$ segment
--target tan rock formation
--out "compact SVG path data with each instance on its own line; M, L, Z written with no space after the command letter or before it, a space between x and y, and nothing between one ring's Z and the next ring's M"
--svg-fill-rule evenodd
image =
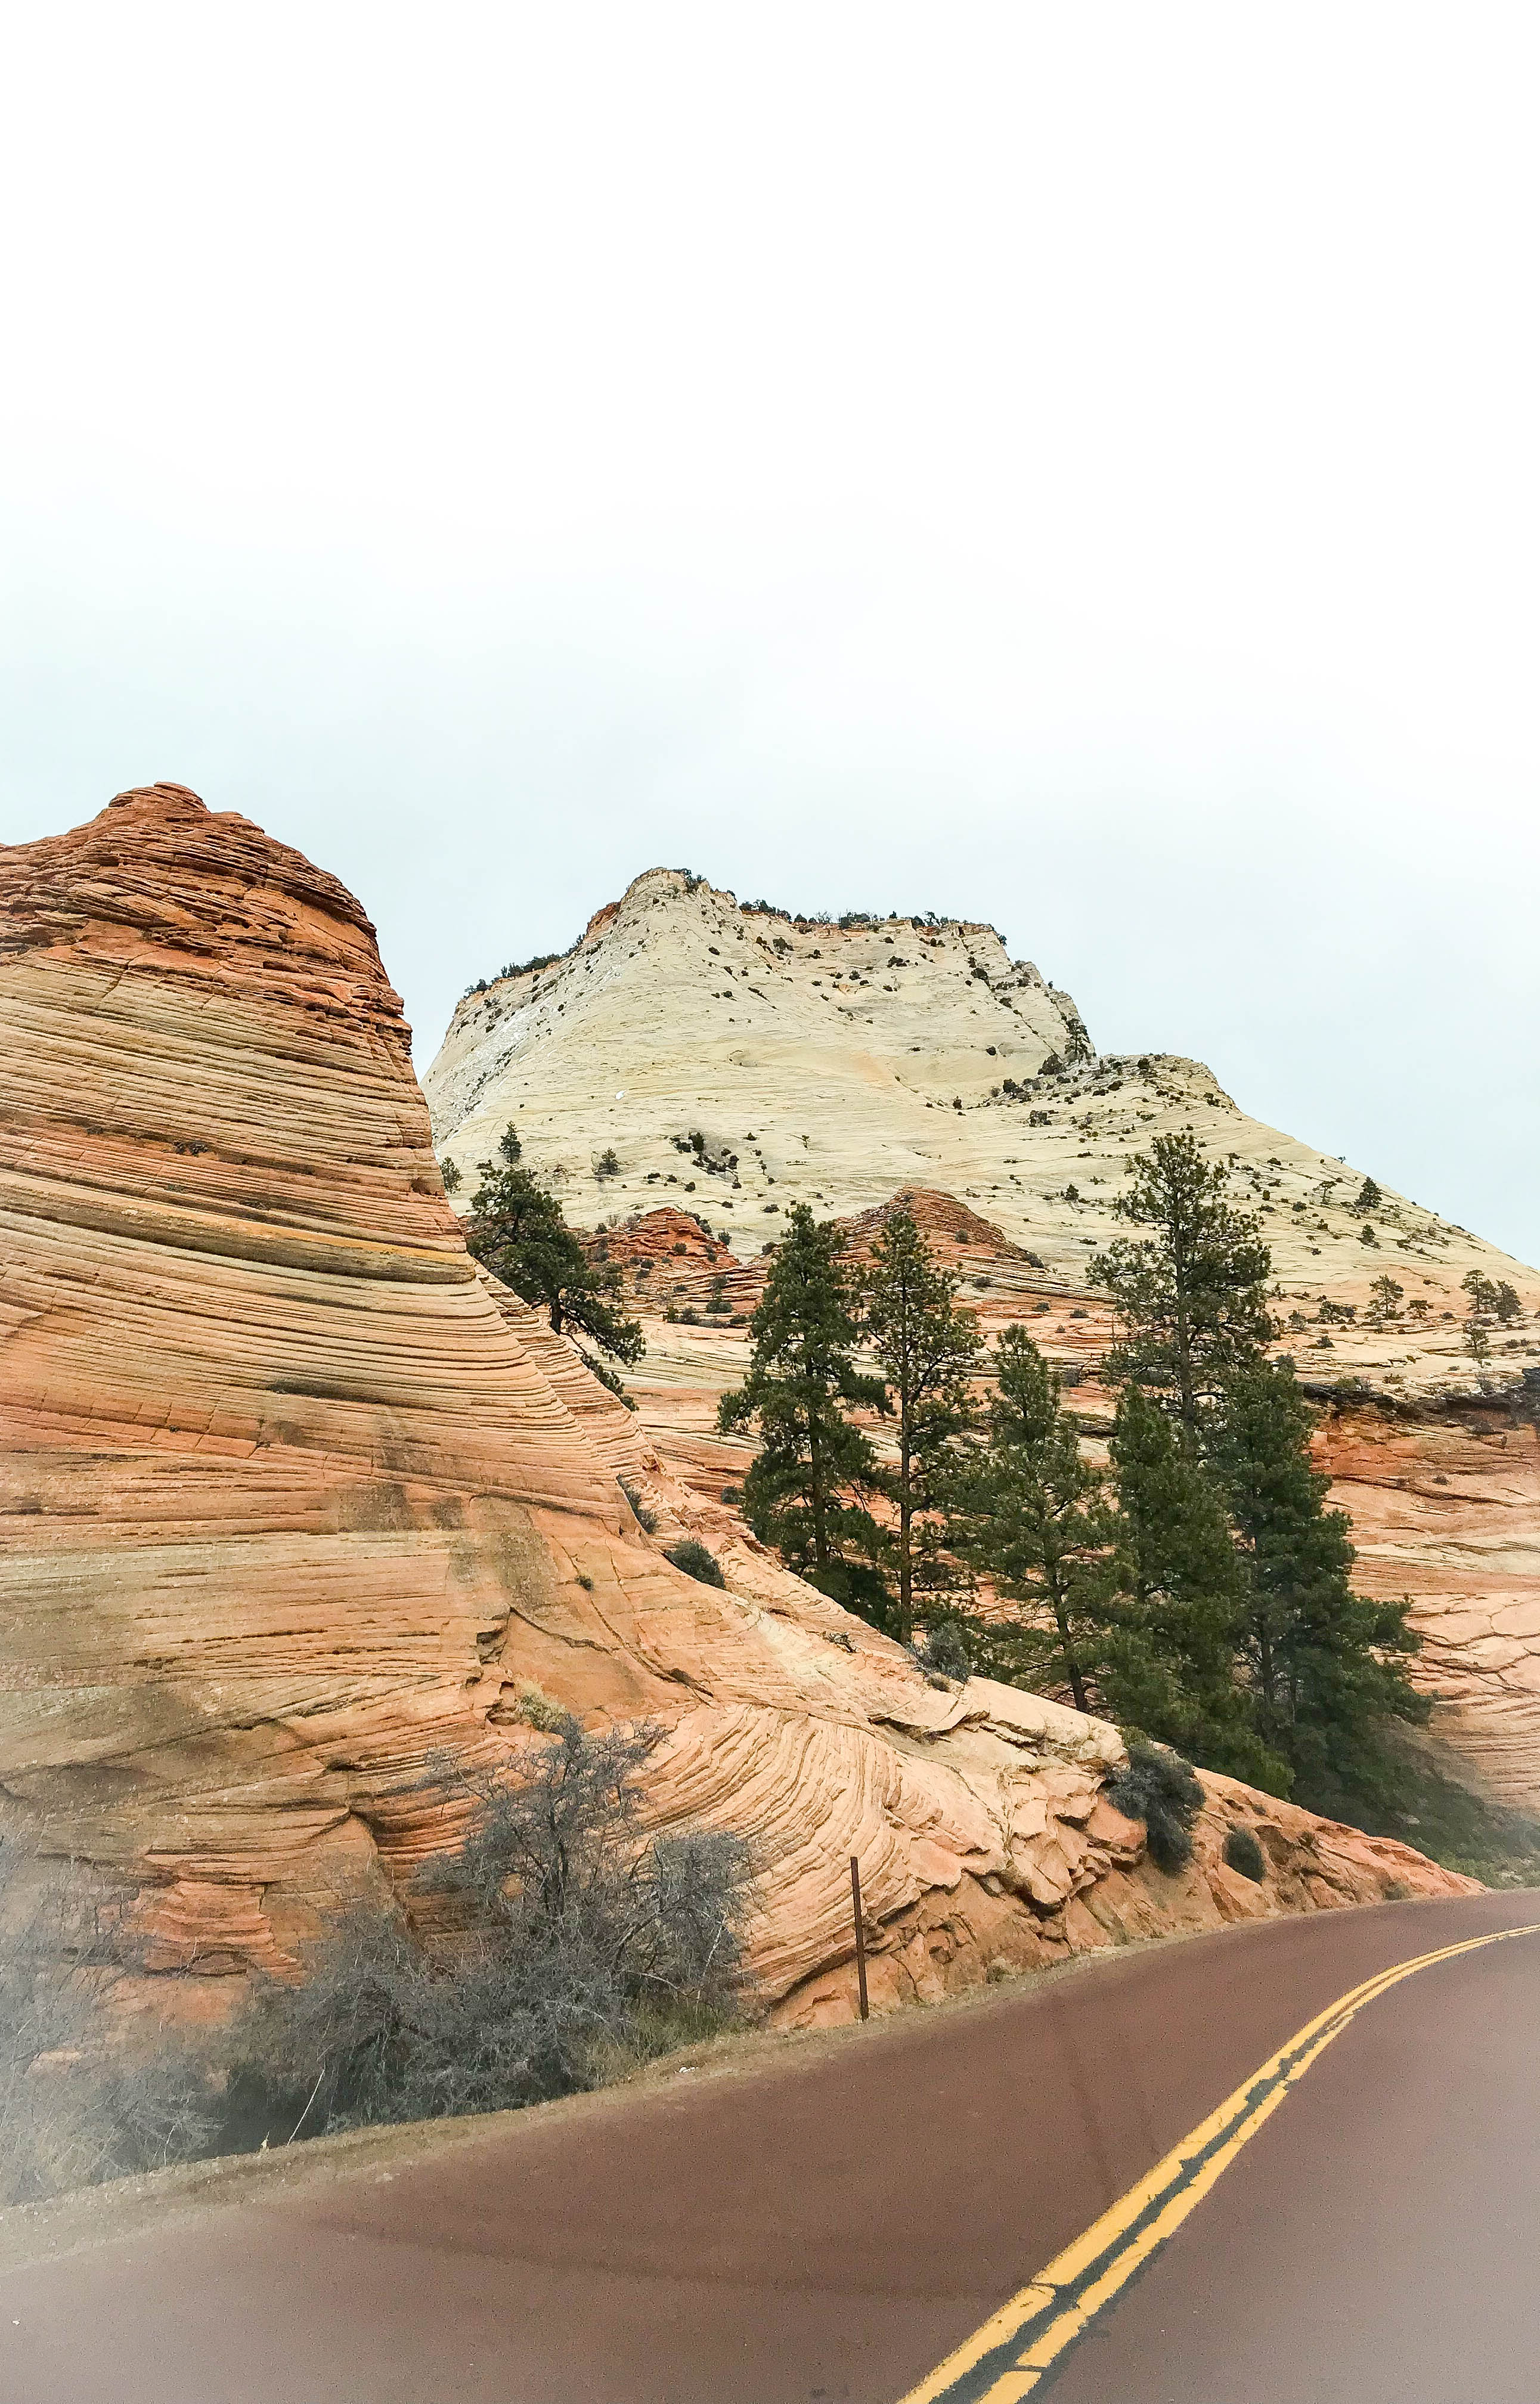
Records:
M656 1717L668 1728L650 1801L660 1820L700 1815L752 1835L763 1871L756 1956L769 1999L791 2019L847 2009L847 1856L861 1853L885 1993L930 1992L1002 1958L1040 1959L1132 1931L1459 1884L1401 1847L1374 1847L1254 1799L1278 1828L1275 1875L1239 1902L1211 1861L1185 1882L1161 1880L1098 1796L1120 1743L1110 1728L986 1682L942 1687L723 1526L724 1593L684 1579L660 1549L701 1507L652 1442L585 1374L568 1347L472 1266L441 1192L402 1020L360 908L340 885L245 820L161 785L125 794L84 829L0 853L0 1775L11 1815L141 1891L156 1965L205 1978L283 1959L337 1894L381 1879L399 1887L427 1852L454 1839L459 1807L435 1761L511 1762L525 1739L518 1694L529 1681L586 1714ZM616 1472L658 1510L659 1542L642 1535Z
M469 1173L515 1119L531 1165L554 1181L569 1219L585 1227L669 1200L700 1211L742 1258L758 1252L792 1200L846 1217L884 1206L903 1187L942 1192L1080 1286L1087 1253L1117 1229L1109 1209L1124 1182L1126 1157L1158 1133L1190 1125L1232 1168L1237 1196L1259 1212L1287 1305L1317 1306L1320 1294L1366 1307L1372 1279L1388 1270L1432 1314L1428 1326L1337 1332L1327 1360L1336 1376L1371 1361L1411 1394L1431 1379L1470 1383L1459 1353L1460 1279L1471 1265L1517 1284L1530 1312L1540 1305L1540 1276L1388 1189L1372 1213L1354 1209L1364 1173L1244 1115L1202 1065L1161 1054L1098 1057L1073 1004L981 924L889 922L847 928L768 916L678 871L653 870L637 878L560 961L467 995L425 1080L439 1152ZM613 1148L620 1173L597 1178L594 1165ZM1512 1368L1540 1356L1531 1340Z
M647 1279L630 1281L637 1307L705 1313L719 1276L730 1319L754 1307L763 1256L793 1199L846 1220L858 1255L901 1194L964 1281L987 1333L1020 1316L1085 1390L1078 1398L1092 1417L1111 1404L1095 1387L1110 1321L1085 1282L1087 1255L1112 1235L1127 1155L1161 1132L1191 1126L1229 1167L1236 1200L1257 1212L1274 1261L1281 1343L1328 1412L1319 1447L1355 1524L1365 1590L1411 1596L1445 1766L1499 1801L1540 1810L1540 1276L1392 1191L1361 1209L1362 1173L1243 1115L1202 1066L1162 1055L1098 1058L1073 1006L984 927L889 922L845 929L765 916L678 871L640 876L559 963L467 996L426 1082L441 1153L471 1163L515 1117L532 1164L553 1177L569 1217L608 1223L610 1254L633 1271L650 1243L659 1195L676 1190L738 1254L740 1268L659 1250ZM714 1437L715 1396L741 1375L747 1347L730 1327L654 1326L636 1388L655 1439L701 1509L742 1471L743 1451ZM1491 1368L1479 1377L1463 1346L1462 1278L1472 1267L1516 1286L1525 1315L1513 1329L1493 1331ZM1388 1274L1403 1291L1388 1319L1372 1308L1373 1281ZM621 1174L595 1181L587 1164L604 1147L619 1153Z
M1432 1728L1447 1766L1500 1803L1533 1812L1540 1803L1540 1442L1533 1415L1514 1412L1500 1399L1475 1396L1434 1411L1361 1403L1329 1406L1316 1440L1317 1457L1334 1479L1332 1500L1352 1516L1361 1589L1395 1600L1409 1595L1425 1647L1414 1674L1435 1701Z

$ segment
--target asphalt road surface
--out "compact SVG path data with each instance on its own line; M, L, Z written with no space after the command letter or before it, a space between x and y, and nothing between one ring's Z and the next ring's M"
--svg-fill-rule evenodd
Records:
M86 2230L66 2212L44 2243L66 2249L0 2271L0 2395L7 2404L896 2404L1316 2015L1377 1971L1440 1947L1540 1918L1540 1896L1519 1894L1325 1913L1129 1953L1052 1980L757 2057L748 2069L707 2070L515 2117L414 2155L408 2137L231 2175L227 2201L165 2207L111 2199ZM1030 2393L1084 2404L1532 2404L1540 2392L1540 1935L1490 1946L1417 1972L1365 2006L1302 2076L1162 2247Z

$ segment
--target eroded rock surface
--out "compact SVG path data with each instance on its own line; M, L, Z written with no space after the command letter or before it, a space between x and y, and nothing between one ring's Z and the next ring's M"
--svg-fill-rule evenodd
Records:
M1431 1728L1448 1765L1485 1796L1529 1813L1540 1809L1540 1439L1532 1411L1511 1408L1505 1396L1477 1394L1448 1403L1441 1410L1377 1407L1367 1401L1329 1407L1315 1442L1320 1463L1334 1478L1332 1500L1351 1514L1359 1558L1356 1581L1366 1593L1413 1600L1412 1619L1425 1643L1412 1674L1435 1700Z
M443 1195L401 1015L358 903L299 855L175 785L133 790L74 833L0 852L0 1778L13 1818L139 1890L156 1966L206 1980L286 1960L329 1904L362 1886L397 1888L461 1825L453 1764L509 1762L528 1738L518 1698L530 1682L580 1712L665 1724L649 1805L657 1819L707 1818L751 1836L761 1868L755 1964L783 2018L848 2011L847 1856L861 1856L879 2002L979 1977L991 1960L1029 1960L1242 1910L1313 1908L1391 1892L1461 1888L1421 1858L1223 1790L1277 1829L1267 1884L1242 1894L1207 1852L1187 1880L1162 1880L1101 1796L1121 1744L1112 1729L1003 1687L931 1684L900 1651L788 1575L699 1493L535 1316L473 1267ZM683 1527L704 1527L722 1556L725 1593L680 1576L661 1549ZM618 1477L659 1523L644 1535Z

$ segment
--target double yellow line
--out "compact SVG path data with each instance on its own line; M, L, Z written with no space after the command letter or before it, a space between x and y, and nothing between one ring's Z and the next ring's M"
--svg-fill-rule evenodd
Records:
M902 2400L900 2404L1017 2404L1030 2396L1066 2350L1180 2226L1317 2058L1365 2006L1417 1971L1512 1937L1540 1933L1538 1922L1453 1944L1394 1965L1344 1994L1298 2032L1146 2175Z

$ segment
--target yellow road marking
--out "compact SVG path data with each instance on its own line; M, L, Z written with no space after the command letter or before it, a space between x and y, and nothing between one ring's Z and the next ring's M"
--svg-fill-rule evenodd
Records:
M1180 2226L1321 2053L1366 2005L1417 1971L1514 1936L1540 1933L1540 1922L1484 1935L1418 1956L1376 1975L1337 2000L1297 2033L1114 2204L902 2400L899 2404L1022 2404L1066 2349Z

